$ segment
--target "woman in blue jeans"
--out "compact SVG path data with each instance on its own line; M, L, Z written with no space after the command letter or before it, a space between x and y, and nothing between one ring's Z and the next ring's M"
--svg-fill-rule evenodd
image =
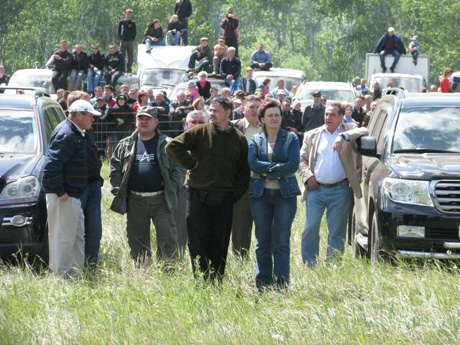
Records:
M249 144L248 160L252 175L249 190L251 209L255 224L256 246L256 285L259 290L275 285L281 288L287 287L289 283L290 257L290 240L291 228L297 207L297 195L301 195L295 174L299 166L300 153L299 140L296 134L281 129L281 110L280 105L277 101L273 100L262 105L259 110L258 117L263 126L263 132L253 136Z

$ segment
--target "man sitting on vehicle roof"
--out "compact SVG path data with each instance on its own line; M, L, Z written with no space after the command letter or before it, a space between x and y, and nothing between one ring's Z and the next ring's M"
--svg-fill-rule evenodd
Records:
M235 57L236 49L233 47L229 47L227 57L222 60L220 68L220 73L225 79L225 84L231 88L231 95L240 88L240 83L241 63L239 59Z
M191 56L189 61L188 68L187 72L198 72L202 71L206 69L206 67L210 65L213 58L213 53L212 49L208 44L209 41L207 37L202 37L200 40L200 45L196 47ZM196 61L198 63L196 66Z
M145 31L145 35L146 53L150 53L153 47L156 46L163 46L165 45L164 38L164 32L159 19L155 19L151 24L149 24Z
M399 36L395 35L395 31L393 27L389 27L387 33L382 36L376 45L374 53L380 54L381 68L382 66L383 73L385 73L387 69L385 65L385 55L390 54L394 56L394 61L391 67L390 66L390 70L393 74L401 54L406 54L406 50L404 44Z
M217 43L214 47L213 68L213 73L211 74L215 75L219 74L220 70L220 64L222 60L222 59L226 57L228 52L228 47L225 43L225 41L224 37L219 37L217 41Z
M271 55L267 52L264 49L264 45L261 43L259 43L258 49L252 53L251 58L251 67L255 70L259 70L268 71L273 66L271 62Z

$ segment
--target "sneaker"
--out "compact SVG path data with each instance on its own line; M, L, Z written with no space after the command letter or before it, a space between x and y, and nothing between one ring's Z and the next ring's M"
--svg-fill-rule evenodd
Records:
M417 63L417 60L414 60L414 64L416 67Z
M383 67L382 70L383 73L386 73L387 69L386 67Z
M151 51L151 49L147 49L146 52L146 53L150 53Z
M390 68L391 73L394 73L394 69L395 68L391 67Z

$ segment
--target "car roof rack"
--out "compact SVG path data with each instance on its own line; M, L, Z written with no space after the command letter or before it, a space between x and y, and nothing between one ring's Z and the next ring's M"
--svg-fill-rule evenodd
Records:
M46 89L38 87L29 87L9 86L0 86L0 90L16 90L16 94L21 94L20 90L21 91L34 91L34 97L36 98L45 96L46 97L50 97L49 93Z

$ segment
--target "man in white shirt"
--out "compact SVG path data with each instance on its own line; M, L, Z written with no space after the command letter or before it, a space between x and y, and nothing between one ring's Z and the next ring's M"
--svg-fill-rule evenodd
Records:
M316 265L319 251L319 235L321 219L327 207L328 242L326 260L330 260L344 251L350 197L349 185L358 199L362 196L358 176L355 149L355 142L358 137L369 134L366 128L356 128L355 124L343 124L344 111L340 111L340 103L334 103L326 107L324 120L325 124L306 133L301 151L301 157L299 171L305 188L302 200L306 200L306 221L302 236L302 261L309 265Z

